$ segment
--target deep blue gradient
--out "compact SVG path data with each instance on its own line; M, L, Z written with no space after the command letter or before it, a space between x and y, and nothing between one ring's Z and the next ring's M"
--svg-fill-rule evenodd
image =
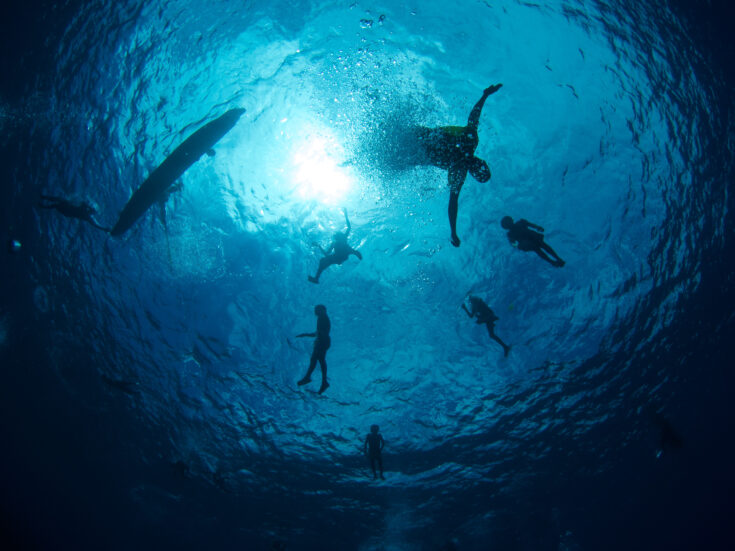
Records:
M729 548L734 486L731 401L735 308L733 219L733 68L724 7L649 1L447 2L225 1L111 2L13 7L3 20L0 108L3 240L19 239L22 249L3 256L0 313L1 536L18 549L261 549L394 550L576 550ZM181 177L182 190L152 208L120 239L56 212L34 208L40 193L91 201L107 227L154 168L195 130L235 107L247 110L233 129ZM468 177L459 199L459 249L449 243L446 171L404 164L410 126L462 125L486 86L502 81L503 87L487 100L480 120L478 156L488 161L494 176L484 185ZM295 386L308 364L311 343L294 335L314 330L314 304L325 303L332 322L329 390ZM567 265L560 270L510 247L498 222L505 214L539 223ZM327 269L318 286L307 282L333 233L344 229L343 206L352 220L351 242L364 256ZM470 291L486 300L499 316L495 332L513 347L508 357L459 308ZM374 422L385 436L386 481L373 482L360 445ZM660 418L666 418L683 440L681 448L661 447Z

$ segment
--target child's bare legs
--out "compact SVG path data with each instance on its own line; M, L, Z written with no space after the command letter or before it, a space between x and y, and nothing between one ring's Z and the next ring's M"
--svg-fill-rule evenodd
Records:
M326 353L329 348L317 344L314 348L312 355L311 355L309 367L306 374L297 384L301 386L311 382L311 376L316 366L317 362L319 362L322 375L322 383L319 392L321 394L329 387L329 383L327 381L327 372Z
M491 338L500 344L503 348L504 352L504 356L507 357L511 346L506 345L494 332L493 325L487 324L488 333Z
M554 264L558 267L561 267L565 265L565 263L551 247L546 242L542 242L541 247L546 251L554 257L556 264Z
M319 278L323 271L330 266L335 263L334 259L334 255L330 255L321 258L319 264L317 272L315 276L309 276L308 280L313 283L319 283Z
M373 479L377 478L376 470L375 465L377 461L379 469L381 479L384 479L382 461L381 455L376 455L370 457L371 468L373 473Z
M543 259L551 264L556 267L561 267L566 264L546 242L541 242L539 248L535 249L535 252ZM554 257L553 259L543 251L547 252Z

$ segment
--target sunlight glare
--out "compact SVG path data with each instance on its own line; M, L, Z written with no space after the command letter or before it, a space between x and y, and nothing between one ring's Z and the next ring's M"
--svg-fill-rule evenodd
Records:
M319 136L312 136L294 155L293 159L295 167L294 181L297 185L300 196L306 199L317 199L324 203L333 204L340 200L350 189L352 182L350 175L340 166L334 156L342 153L341 148L334 139L329 139Z

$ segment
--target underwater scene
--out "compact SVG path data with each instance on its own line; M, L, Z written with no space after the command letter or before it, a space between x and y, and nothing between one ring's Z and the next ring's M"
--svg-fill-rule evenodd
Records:
M0 165L3 186L0 315L0 541L5 549L156 550L554 551L731 549L735 488L732 402L735 314L733 209L735 56L726 3L652 0L383 0L147 0L32 1L5 8L0 93Z

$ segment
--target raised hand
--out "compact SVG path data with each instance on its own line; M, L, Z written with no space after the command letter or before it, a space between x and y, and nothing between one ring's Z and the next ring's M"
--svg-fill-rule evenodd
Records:
M492 85L485 89L484 92L485 95L490 95L494 93L500 89L503 85L504 84L500 83L498 84Z

